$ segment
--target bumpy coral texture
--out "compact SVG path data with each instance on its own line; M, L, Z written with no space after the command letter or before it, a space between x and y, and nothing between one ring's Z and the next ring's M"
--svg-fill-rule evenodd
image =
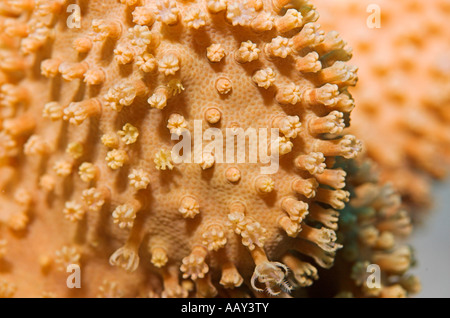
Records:
M322 16L321 21L324 28L339 30L342 36L354 49L355 62L360 68L358 85L352 92L359 106L352 115L351 132L363 140L368 155L380 165L381 179L391 181L404 197L405 201L418 205L428 204L430 200L430 178L443 178L448 170L450 154L450 65L449 22L450 6L447 0L422 1L414 0L391 1L387 0L372 1L348 0L339 1L327 0L318 0L316 3ZM369 28L366 22L373 27L378 20L381 28Z
M0 166L0 258L1 296L100 296L104 297L137 296L188 297L239 296L256 294L285 295L294 285L289 277L293 272L298 286L308 286L317 278L315 266L330 268L340 245L336 243L336 218L350 197L345 187L345 171L334 166L334 157L353 158L361 149L360 141L343 132L354 104L346 87L355 85L357 68L345 62L351 58L350 49L323 32L317 23L318 14L310 1L257 0L159 1L86 1L6 0L0 4L1 55L0 74L1 131ZM194 120L202 120L202 130L216 128L225 134L225 128L278 128L280 133L271 154L280 154L280 168L275 174L261 175L262 163L220 163L210 149L194 149L203 155L199 163L179 163L172 159L171 149L178 142L170 137L194 131ZM82 276L82 289L66 288L68 264L80 264ZM80 5L80 28L76 27L77 11L67 10L72 2Z

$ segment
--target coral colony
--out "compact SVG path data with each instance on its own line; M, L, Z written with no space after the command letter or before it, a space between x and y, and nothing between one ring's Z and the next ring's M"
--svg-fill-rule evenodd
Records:
M420 281L407 273L413 261L412 249L396 240L411 233L410 206L401 202L420 190L411 181L424 170L441 177L441 167L428 160L434 146L450 141L447 126L427 125L436 113L449 115L442 95L424 98L402 123L386 123L373 113L389 112L387 103L374 104L377 99L361 97L362 109L355 118L351 114L355 106L351 91L358 81L358 68L350 62L353 52L337 31L348 29L346 15L329 17L330 29L318 25L319 15L314 0L110 0L94 1L44 0L3 0L0 5L0 297L296 297L335 292L334 296L377 297L402 297L419 291ZM391 91L376 93L393 104L413 93L389 84ZM83 276L82 282L68 282L69 268ZM317 0L322 11L333 10L332 1ZM405 155L419 165L401 165ZM390 134L394 131L405 136L402 144ZM374 73L391 66L373 63ZM358 62L371 63L370 58L361 53ZM373 84L370 76L358 91ZM386 175L393 174L397 182L391 185ZM423 126L414 125L415 116L424 122ZM320 272L337 273L320 279ZM427 141L439 131L435 144ZM365 133L376 126L376 135ZM435 1L448 11L443 1ZM394 114L405 114L401 107Z

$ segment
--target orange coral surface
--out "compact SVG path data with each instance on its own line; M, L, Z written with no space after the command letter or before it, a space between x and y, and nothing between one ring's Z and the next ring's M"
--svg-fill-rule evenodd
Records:
M276 0L142 1L78 1L80 11L69 7L70 1L8 0L1 3L1 130L0 134L1 186L0 206L1 236L4 243L1 265L2 296L164 296L238 296L261 292L271 295L282 295L293 288L287 280L288 268L300 278L298 284L307 286L315 277L316 268L303 258L308 255L319 267L330 268L339 245L336 241L335 224L340 210L349 199L349 192L344 191L346 171L334 166L334 157L354 158L362 146L353 135L342 133L354 104L346 88L355 84L357 68L346 62L351 58L350 50L334 32L324 33L316 22L318 15L310 1L297 1L287 7L289 1ZM205 146L193 150L202 157L197 163L174 163L171 136L195 131L195 120L199 120L202 133L213 127L225 135L225 129L278 128L281 136L268 142L272 156L281 156L276 174L261 174L262 163L220 163L215 152ZM81 289L68 289L66 267L71 264L80 264L83 276ZM239 143L232 148L245 153L248 147Z

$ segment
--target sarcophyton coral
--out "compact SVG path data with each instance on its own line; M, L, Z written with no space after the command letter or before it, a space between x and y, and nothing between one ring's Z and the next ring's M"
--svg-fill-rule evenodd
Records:
M324 28L339 30L341 34L354 49L355 62L360 69L358 73L360 80L352 93L359 106L352 115L351 132L364 141L368 156L376 161L380 167L380 177L393 183L407 201L416 205L421 205L430 201L430 177L442 178L448 169L450 142L450 65L449 22L450 6L447 0L422 1L418 0L401 0L397 1L381 0L374 1L348 0L337 1L329 0L318 0L316 3L322 16L322 24ZM337 41L337 33L333 36Z
M346 88L355 84L357 68L346 63L351 57L351 51L333 32L325 34L317 24L318 14L310 1L262 0L155 1L125 0L86 1L8 0L1 3L1 100L1 182L0 213L2 225L2 296L112 296L212 297L218 295L239 296L261 292L276 295L291 291L286 273L293 272L300 286L306 286L316 278L316 269L304 256L326 269L331 266L338 247L335 230L338 214L350 197L345 187L345 171L334 166L334 157L354 158L362 146L356 138L343 132L354 104ZM178 141L170 137L188 138L199 121L202 133L210 140L229 128L234 135L250 128L261 129L277 128L281 134L276 138L261 137L260 141L274 158L280 155L279 168L275 174L261 174L265 162L249 163L248 147L232 139L231 148L247 154L243 161L220 162L217 149L195 143L192 154L201 157L196 163L176 162L172 148ZM70 264L81 264L82 289L67 289L65 268Z
M356 297L385 297L394 298L405 297L420 292L421 284L418 278L407 271L414 265L414 258L413 249L405 243L405 238L412 232L412 227L408 207L402 204L401 197L391 184L380 182L377 167L368 159L358 159L352 161L340 162L340 166L348 173L346 190L350 192L352 198L350 202L341 212L339 221L338 242L344 246L337 256L334 267L311 289L310 293L315 296Z

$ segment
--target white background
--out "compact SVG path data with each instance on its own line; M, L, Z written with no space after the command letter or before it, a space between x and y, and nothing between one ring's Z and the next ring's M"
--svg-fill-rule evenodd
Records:
M410 238L410 242L415 251L415 256L417 263L416 267L412 269L411 273L418 275L422 283L422 291L415 297L422 297L426 298L431 297L450 297L450 183L447 179L446 183L437 184L433 187L434 201L434 205L423 219L423 224L417 225L414 229Z

